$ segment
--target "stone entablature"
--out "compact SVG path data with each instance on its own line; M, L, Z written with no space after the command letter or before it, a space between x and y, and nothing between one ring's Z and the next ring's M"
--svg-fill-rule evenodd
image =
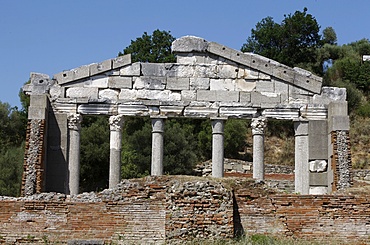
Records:
M327 118L327 104L334 100L344 101L346 96L345 90L337 88L322 88L322 79L300 68L291 68L256 54L243 53L197 37L183 37L173 42L173 50L177 55L178 63L131 63L131 56L127 55L104 61L98 64L92 64L56 74L51 80L46 74L31 74L31 84L24 87L25 91L29 93L48 93L52 102L52 106L56 113L106 114L110 115L119 114L127 116L206 117L222 117L253 118L256 114L258 109L264 109L262 116L281 119L290 119L302 117L313 120Z
M164 120L169 117L211 118L212 130L212 177L222 177L224 172L223 139L224 122L229 118L261 120L278 119L293 120L295 127L295 166L296 191L302 194L315 193L329 193L334 190L351 184L351 175L342 174L338 172L351 168L348 137L344 137L339 148L331 135L348 135L349 119L347 111L346 90L342 88L322 87L322 78L300 68L292 68L256 54L244 53L198 37L186 36L173 41L172 50L177 56L177 63L132 63L130 54L55 74L52 79L46 74L31 73L31 83L24 86L24 91L31 96L28 118L31 124L34 120L45 120L47 127L47 138L41 147L46 147L42 160L46 169L44 190L64 192L72 194L78 194L80 137L79 125L72 125L71 122L80 122L82 115L110 115L112 120L127 116L147 116L152 118L152 154L151 175L163 175L163 140ZM120 180L121 130L111 126L110 167L110 187L115 186ZM254 178L264 180L264 131L262 125L252 123L254 144ZM327 167L324 172L309 172L309 162L325 162ZM25 169L30 169L34 164L31 158L25 161ZM33 186L26 187L35 190Z

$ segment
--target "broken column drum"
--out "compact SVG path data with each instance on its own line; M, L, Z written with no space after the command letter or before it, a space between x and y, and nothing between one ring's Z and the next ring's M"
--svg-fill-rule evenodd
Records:
M29 122L34 119L42 119L45 124L45 141L40 141L40 149L45 149L45 157L35 159L30 155L25 155L25 166L40 166L39 173L45 173L45 179L39 174L39 182L33 182L34 174L25 170L24 183L39 183L45 190L72 193L78 193L79 166L79 129L80 115L97 115L114 116L111 133L110 176L109 185L111 189L119 181L120 171L120 117L149 117L152 121L152 142L151 175L163 175L163 151L166 146L163 140L164 118L191 118L211 120L212 126L212 176L223 177L224 139L223 130L225 122L230 118L243 119L252 119L260 116L267 119L319 122L324 128L326 121L329 129L322 133L316 133L309 137L309 142L315 142L315 138L321 139L321 145L328 145L317 156L307 152L306 135L296 134L296 156L297 171L303 180L297 183L297 190L302 193L320 188L329 192L337 187L346 186L351 183L351 175L338 173L351 169L350 154L347 154L349 142L342 143L340 148L332 141L328 142L328 133L343 141L340 132L348 133L347 125L341 125L342 119L349 116L343 105L339 115L334 109L329 113L330 107L346 103L346 90L342 88L322 87L322 78L300 68L292 68L262 56L251 53L244 53L198 37L187 36L176 39L172 44L172 50L178 60L174 63L150 63L132 62L130 54L58 73L51 78L46 74L31 73L30 83L23 87L24 92L30 95L33 102L29 109ZM263 179L263 127L257 126L253 128L255 169L255 179ZM306 161L321 160L328 162L328 171L314 175L309 175L309 169L301 168ZM327 179L328 183L306 180L306 175ZM79 115L74 119L67 121L67 115ZM36 190L30 189L26 195L33 194ZM46 98L42 104L38 97ZM77 124L69 127L74 120Z

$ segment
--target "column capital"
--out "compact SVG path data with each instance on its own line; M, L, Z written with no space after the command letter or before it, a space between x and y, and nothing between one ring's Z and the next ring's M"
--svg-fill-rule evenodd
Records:
M112 115L114 116L110 116L109 119L110 130L113 131L121 131L122 129L122 128L124 121L124 116L122 115Z
M298 120L294 120L294 126L295 136L307 136L308 134L308 126L309 122L308 120L304 120L300 119Z
M67 115L68 123L68 127L70 130L74 130L79 131L81 129L82 115L80 114L74 113Z
M253 118L252 117L251 125L252 129L252 133L253 135L260 134L260 135L264 134L264 131L267 125L267 118L265 117L259 116L261 117Z
M155 118L151 118L152 124L152 133L164 133L164 118L156 117Z
M224 132L224 124L226 120L227 119L213 118L215 119L211 119L212 133L213 134L222 134L223 136Z

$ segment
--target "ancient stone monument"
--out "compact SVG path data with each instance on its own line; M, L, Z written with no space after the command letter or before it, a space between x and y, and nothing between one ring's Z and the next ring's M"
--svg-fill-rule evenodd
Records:
M177 56L177 63L132 63L130 54L59 73L52 78L43 74L31 73L31 83L24 86L23 91L30 95L28 133L25 157L22 193L28 195L40 192L58 192L77 195L79 188L80 150L80 124L84 115L110 115L110 166L109 187L115 186L120 180L120 169L121 135L124 118L133 116L150 117L152 121L152 152L151 175L163 175L163 151L165 144L163 137L165 119L170 117L211 118L213 139L212 162L212 176L223 177L224 158L223 153L223 139L224 123L228 118L251 119L254 143L253 152L254 178L264 180L264 159L263 155L264 135L267 120L272 119L294 120L295 134L295 192L303 194L325 194L351 185L351 162L348 137L349 123L345 89L332 87L322 87L322 79L303 69L289 67L267 58L254 54L241 52L198 37L186 36L173 41L172 50Z

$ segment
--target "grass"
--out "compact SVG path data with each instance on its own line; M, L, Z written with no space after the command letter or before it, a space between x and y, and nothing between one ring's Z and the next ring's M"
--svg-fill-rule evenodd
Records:
M247 235L237 239L221 239L217 240L201 239L196 239L182 243L180 244L193 245L319 245L323 244L327 245L342 244L334 239L331 241L325 240L325 242L303 239L298 239L288 238L276 237L268 235L262 234L253 234L251 235ZM341 243L344 244L346 243Z

